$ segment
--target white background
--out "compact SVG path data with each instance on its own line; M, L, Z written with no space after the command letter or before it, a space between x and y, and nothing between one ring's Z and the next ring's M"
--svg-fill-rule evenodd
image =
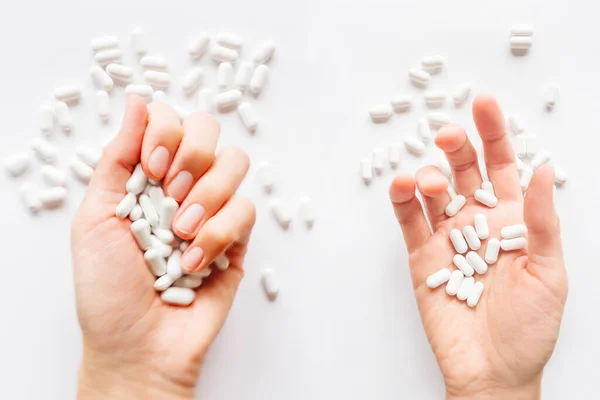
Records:
M268 199L256 186L253 167L241 191L255 200L259 216L246 266L247 272L226 325L209 354L199 384L199 399L435 399L443 397L443 382L421 326L410 284L405 246L387 199L387 187L393 175L389 169L368 188L358 178L358 162L377 146L385 146L414 131L417 118L425 114L419 91L409 86L406 71L426 55L441 53L448 59L447 69L433 80L433 87L452 91L460 82L473 81L475 90L495 93L507 113L517 113L570 175L570 182L557 193L571 291L557 348L545 371L543 390L545 399L596 398L600 353L598 334L600 327L597 250L598 200L597 136L599 44L598 10L594 3L531 1L363 1L349 0L169 2L147 1L0 1L0 71L2 115L0 159L27 148L28 141L38 135L37 110L52 101L52 88L62 83L81 83L87 88L84 100L74 111L77 127L71 138L56 131L53 141L61 146L64 167L77 144L98 145L118 128L123 101L122 89L115 89L112 124L102 127L94 113L92 87L87 73L92 62L89 40L101 32L120 35L124 49L129 50L128 32L136 24L147 30L151 53L170 57L177 80L191 65L186 52L188 38L199 32L235 31L249 43L243 58L253 46L272 37L278 44L270 85L256 105L261 116L261 131L253 138L243 130L235 114L222 117L222 142L244 146L255 165L264 159L274 163L278 176L276 195L292 206L304 193L313 197L319 209L316 226L310 233L296 219L290 231L282 232L268 213ZM85 189L73 180L68 207L31 218L19 200L17 188L25 181L40 181L37 161L32 172L16 181L0 173L1 238L3 283L0 292L0 390L6 399L68 399L74 396L81 340L75 314L69 246L69 222ZM417 104L409 115L394 116L389 125L372 126L365 110L399 92L413 93ZM507 47L510 25L523 22L535 25L534 47L526 58L512 57ZM259 273L263 265L275 268L282 285L279 300L269 304L260 288ZM542 110L541 87L551 79L561 83L561 100L552 114ZM436 160L440 154L432 145L423 159L405 156L401 169L414 172L419 166ZM468 106L458 110L448 105L445 110L474 133ZM203 59L212 83L216 68ZM187 108L194 105L178 96ZM127 63L135 63L130 50Z

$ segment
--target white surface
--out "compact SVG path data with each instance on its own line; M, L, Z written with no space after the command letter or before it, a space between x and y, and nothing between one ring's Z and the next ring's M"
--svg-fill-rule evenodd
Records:
M519 113L527 129L538 134L542 145L569 174L570 182L556 193L561 216L571 292L558 346L546 369L543 387L544 399L564 399L576 392L578 398L597 398L600 314L591 311L600 301L596 283L600 277L594 250L598 247L598 212L597 125L600 53L596 52L600 28L596 3L525 1L301 1L256 0L251 2L65 1L3 2L0 23L2 121L0 159L24 149L30 139L39 135L37 114L41 105L50 102L55 85L85 83L85 99L74 111L76 129L68 138L57 130L53 139L68 156L80 144L98 144L119 126L118 106L113 103L113 121L103 128L94 113L93 92L88 72L93 59L88 42L99 33L118 34L125 48L127 64L134 64L128 33L136 25L146 30L150 53L170 58L178 82L192 65L187 56L188 39L206 29L213 36L229 29L254 45L271 38L278 43L269 84L256 105L262 124L255 138L243 131L235 113L223 118L222 142L240 144L250 153L254 166L242 191L256 201L259 216L247 262L247 273L227 324L208 355L200 381L198 399L441 399L444 385L420 323L409 278L406 251L387 198L387 187L393 175L388 168L366 188L358 176L359 160L416 130L416 121L425 111L420 92L410 85L406 72L425 56L440 53L449 61L443 73L432 78L432 87L450 92L461 84L472 80L474 92L489 91L497 96L507 113ZM31 218L18 198L17 187L27 179L39 180L37 165L25 178L14 181L0 173L3 263L5 272L17 268L22 272L0 291L2 322L0 326L0 384L3 399L73 399L80 352L80 336L75 315L69 247L69 221L84 190L75 180L70 183L70 207ZM309 233L296 217L289 232L283 232L269 214L268 198L254 181L255 168L262 159L272 161L278 173L275 195L292 205L303 195L311 195L317 207L317 223ZM417 101L410 113L394 116L389 124L372 126L366 110L407 90ZM509 30L515 23L531 23L536 29L531 53L522 59L509 55ZM260 288L260 269L273 267L282 285L277 302L268 303ZM542 86L552 80L561 84L561 98L551 115L543 110ZM439 153L430 145L422 161L404 154L401 169L412 172L426 159L434 163ZM449 104L443 109L474 133L467 106L457 111ZM210 68L205 82L215 82L216 68Z

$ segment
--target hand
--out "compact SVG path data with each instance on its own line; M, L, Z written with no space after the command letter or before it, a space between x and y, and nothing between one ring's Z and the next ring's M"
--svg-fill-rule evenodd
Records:
M194 398L194 390L204 356L225 321L243 273L243 265L250 233L255 220L255 208L249 201L234 194L249 168L249 157L239 148L227 147L214 157L220 128L214 116L195 112L181 124L173 110L164 103L153 103L147 106L140 98L129 96L121 132L106 148L82 203L72 223L72 247L78 315L83 334L84 351L79 380L79 398L141 399ZM231 265L226 271L213 273L198 290L195 301L187 308L165 305L153 288L154 278L144 261L143 254L130 233L130 221L115 218L115 208L125 194L126 183L140 158L145 172L150 178L163 181L163 190L181 204L173 225L174 232L181 238L192 241L190 248L182 256L183 267L195 271L206 268L216 256L225 252Z
M481 95L474 100L473 109L474 120L483 144L487 174L500 201L495 209L487 208L474 200L473 194L483 184L476 153L463 128L455 125L446 126L440 130L435 142L445 153L451 166L457 191L468 199L465 207L453 218L446 217L445 208L450 200L447 190L448 181L437 167L429 166L418 171L415 179L408 175L397 175L390 188L390 197L403 232L409 254L411 274L418 306L428 339L444 377L448 398L479 399L524 399L539 398L542 372L556 344L567 295L567 281L561 245L559 222L553 203L554 168L547 165L536 171L524 200L519 183L519 178L511 143L505 132L505 122L500 108L491 96ZM449 230L472 224L476 213L486 213L492 237L500 238L500 230L505 226L525 222L528 228L528 247L523 251L501 252L497 264L491 265L485 276L475 274L475 279L484 283L483 295L475 308L470 308L463 302L446 294L444 285L432 290L425 285L426 277L442 268L457 269L451 264L455 251L449 239ZM424 215L422 205L415 196L415 184L421 194L432 229L432 234ZM487 240L478 254L484 256Z

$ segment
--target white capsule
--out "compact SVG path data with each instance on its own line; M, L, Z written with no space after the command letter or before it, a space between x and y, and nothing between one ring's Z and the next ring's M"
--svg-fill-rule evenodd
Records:
M458 195L452 183L449 182L448 189L447 187L447 192L451 200L455 199Z
M126 184L126 189L128 193L139 194L143 191L146 186L147 182L147 177L144 172L141 164L137 164L131 176Z
M180 243L179 249L181 252L185 252L189 247L190 246L190 242L186 241L184 241Z
M136 204L129 214L129 219L133 222L134 222L142 218L143 216L143 212L141 208L138 204Z
M215 96L215 102L220 113L225 113L232 110L236 108L242 99L242 92L236 89L232 89L225 92L220 93Z
M76 157L71 159L69 166L74 176L83 184L88 184L90 181L94 172L94 169Z
M42 203L40 197L40 191L38 187L33 184L29 183L24 183L20 188L20 192L22 200L25 205L28 209L30 213L35 214L39 212L42 208Z
M467 299L467 305L470 307L475 307L479 301L483 291L484 287L483 283L481 282L476 282L473 286L469 295Z
M471 293L473 289L474 285L474 278L472 277L465 277L463 280L461 285L456 296L458 300L465 301Z
M409 111L412 105L412 97L409 95L398 95L392 99L390 103L391 104L394 111L394 112L399 113L403 113Z
M431 78L430 74L428 72L416 69L411 69L408 74L410 80L413 85L419 88L426 88L429 84L429 82Z
M49 165L42 166L41 173L44 181L50 186L67 186L67 176L66 172L53 166Z
M178 250L174 250L168 259L167 266L166 265L167 270L166 272L174 281L180 278L183 274L181 263L181 257L182 253Z
M248 87L248 86L252 77L254 69L254 65L250 62L244 61L240 65L236 74L235 79L235 87L243 91Z
M243 102L239 104L237 110L238 114L242 122L246 128L249 132L254 133L257 129L259 124L258 119L253 107L247 102Z
M153 229L153 234L160 240L164 243L168 245L169 245L174 242L175 237L172 231L168 230L169 229L155 228L157 229Z
M437 108L442 107L445 103L447 95L445 91L437 90L431 90L425 92L424 97L425 103L427 107L432 108Z
M269 74L269 68L266 64L261 64L255 68L250 81L249 86L250 91L255 97L259 95L265 87L268 80Z
M153 87L149 85L130 84L126 86L125 91L126 95L137 95L143 98L148 101L152 99L152 96L154 91Z
M474 270L472 266L468 263L465 257L461 254L456 254L453 258L453 262L456 267L464 274L464 276L470 277L474 274Z
M554 108L555 105L558 100L560 86L556 83L550 83L545 86L544 92L543 101L546 108L550 111Z
M385 152L383 148L377 148L373 150L372 159L372 166L373 170L377 175L381 175L383 171L385 160Z
M453 296L457 294L460 287L465 277L463 273L459 270L456 270L451 273L451 276L446 286L446 290L447 294Z
M413 136L409 136L405 137L404 142L406 148L408 152L416 156L420 156L424 153L425 149L425 147L424 143L420 140Z
M190 41L188 48L188 52L191 58L198 59L202 57L206 52L208 48L210 41L209 35L206 33L201 33Z
M183 306L187 306L191 304L194 300L195 296L195 290L187 288L170 287L161 293L161 299L164 303L169 304Z
M446 215L450 217L454 216L463 208L466 203L466 198L462 195L457 195L448 205L445 210Z
M127 193L123 198L117 206L115 214L119 219L123 219L127 218L130 213L137 204L137 198L135 194Z
M384 123L388 121L392 115L393 110L391 104L381 104L373 106L369 110L369 114L371 118L373 123Z
M158 227L159 220L157 212L148 195L142 193L139 198L139 203L144 213L145 218L150 224L153 228Z
M483 190L495 196L495 193L493 184L489 181L483 181L481 188Z
M527 137L524 135L519 135L514 138L514 150L518 158L523 158L527 156Z
M468 225L463 228L463 235L466 239L467 243L472 250L477 250L482 247L481 246L481 242L474 227L470 225Z
M238 36L234 34L230 33L221 33L217 35L216 40L217 44L224 47L235 50L239 50L242 47L243 43L242 39Z
M532 170L528 168L526 169L521 170L520 182L521 190L526 191L533 176L533 170Z
M433 136L432 135L431 129L428 121L426 118L422 118L418 120L417 125L417 132L423 143L427 143L431 142Z
M54 89L54 95L57 101L61 101L67 103L73 103L78 102L81 97L81 88L78 86L72 85L74 86L65 86Z
M468 246L462 232L458 229L452 229L449 234L450 240L454 247L456 252L462 254L462 253L466 253L468 250Z
M268 62L272 57L276 49L275 41L270 40L263 43L255 52L253 56L253 60L255 64L264 64Z
M228 62L235 63L238 57L238 51L224 47L219 45L214 45L210 51L212 59L217 62Z
M160 255L164 258L168 258L173 252L173 247L170 245L163 243L159 238L154 235L151 235L151 239L152 247L158 251Z
M34 138L31 142L31 147L34 152L40 161L47 163L53 163L56 161L58 154L58 148L46 140L42 138Z
M154 248L151 248L144 252L144 258L149 268L154 275L158 277L165 275L167 272L167 264L162 256L158 250Z
M403 146L399 143L393 143L389 146L388 153L388 160L392 169L396 169L399 166L401 158L401 146Z
M503 251L511 251L523 249L526 247L527 243L527 239L524 237L516 237L518 238L510 239L505 239L501 241L500 246Z
M492 265L496 263L498 259L500 247L500 242L497 238L493 238L488 241L486 250L485 255L485 261L490 265Z
M14 177L20 176L26 172L29 168L30 164L30 157L28 153L25 152L21 153L17 153L5 160L4 165L6 171Z
M73 120L72 115L66 103L62 102L56 102L54 110L59 125L64 132L70 132L73 128Z
M170 230L172 227L173 220L178 209L179 205L176 200L170 197L166 197L161 201L160 214L160 227L166 230Z
M525 129L523 124L519 117L515 116L516 115L512 115L508 117L507 121L508 127L510 131L511 132L516 135L519 135L524 132Z
M143 78L145 82L154 88L165 89L169 87L171 82L171 77L169 73L160 71L150 70L146 70L143 74Z
M166 71L169 67L169 62L166 58L158 56L145 56L141 58L140 63L143 68L149 70Z
M533 158L531 162L531 166L534 170L538 168L551 161L551 157L549 153L545 151L544 151L537 153Z
M109 49L100 51L96 53L95 58L96 62L101 66L105 66L112 63L120 63L122 59L122 52L119 48Z
M474 216L474 223L478 238L484 240L488 238L490 234L489 229L488 223L485 214L479 213Z
M212 99L212 91L209 89L203 89L198 92L197 101L197 110L201 112L211 113L213 108Z
M111 91L114 85L113 79L108 75L104 69L97 65L91 66L90 73L91 77L95 85L100 89L106 91Z
M55 187L43 190L40 194L40 199L43 207L47 209L57 208L63 204L67 197L67 192L66 188L62 187Z
M195 289L201 286L203 282L203 278L201 276L195 275L185 275L175 281L173 285L175 287L187 288L191 289Z
M451 278L451 273L449 269L444 268L430 275L426 280L426 284L430 289L436 288L446 282Z
M106 36L96 37L91 41L90 46L94 52L110 49L114 48L119 47L119 41L118 37L114 36L110 36Z
M138 27L134 27L131 32L131 39L132 47L134 51L137 55L143 55L148 51L148 47L146 37L144 31Z
M528 230L525 224L514 224L516 225L505 226L501 231L501 235L503 239L512 239L520 237L524 237L528 234Z
M361 177L365 184L367 185L371 182L373 175L372 161L369 159L363 159L360 163L360 171Z
M520 55L530 49L532 45L532 38L525 36L514 36L509 39L510 47L516 54Z
M511 36L529 36L529 37L534 35L534 30L533 26L525 24L520 24L512 26L511 31Z
M437 112L431 112L429 113L428 114L428 118L429 124L432 129L436 129L436 130L446 125L450 124L450 119L448 115L443 113Z
M121 64L111 63L106 66L106 71L109 77L122 83L128 83L132 82L134 73L134 69L130 67Z
M42 106L40 109L40 115L39 124L41 132L45 136L50 136L54 128L54 108L49 106Z
M217 85L220 90L224 90L228 88L232 85L234 71L233 66L230 62L223 62L219 64L217 75Z
M270 163L265 161L260 163L257 169L257 179L259 183L263 188L266 193L271 193L275 183L275 175L273 167Z
M473 268L478 274L484 274L488 271L488 266L486 262L481 258L478 253L472 251L468 253L467 252L466 259L467 261Z
M264 268L261 272L261 282L264 290L267 296L270 301L274 301L279 293L279 283L277 279L273 270L269 268Z
M223 254L218 255L213 262L213 263L220 271L224 271L228 268L230 264L230 260Z
M566 173L562 168L556 167L555 168L555 184L560 186L564 185L567 181L568 177Z
M108 92L101 90L96 92L96 109L97 113L101 120L106 121L110 120L110 102Z
M102 156L102 152L100 150L88 147L78 146L76 149L76 153L79 158L85 163L91 167L96 168Z
M440 170L448 179L452 179L452 170L450 165L446 157L441 157L443 158L438 159L437 166Z
M285 230L287 230L292 220L292 215L289 209L280 201L280 200L276 199L271 202L271 212L275 219L281 227Z
M152 246L152 240L150 232L150 226L147 220L143 219L139 219L131 224L130 229L134 238L136 241L140 249L144 251L149 250Z
M475 191L474 196L475 200L482 204L486 205L488 207L493 208L497 206L498 202L498 198L493 194L487 191L482 189L479 189Z
M174 283L172 279L172 278L165 274L165 275L160 276L155 282L153 286L155 290L160 292L164 291L168 288Z
M470 83L465 83L463 84L457 88L453 95L453 99L455 106L456 107L460 107L466 102L469 97L471 93L472 88L472 84Z
M182 83L182 88L186 94L190 94L194 92L202 83L204 79L204 73L201 67L193 67L188 73L184 79Z
M421 64L423 69L431 74L435 74L441 72L445 63L444 57L440 55L436 55L434 56L426 57L421 60Z
M305 197L301 197L298 203L298 213L302 221L304 221L308 228L312 228L314 224L316 218L315 214L314 203L312 199L308 196L303 196Z

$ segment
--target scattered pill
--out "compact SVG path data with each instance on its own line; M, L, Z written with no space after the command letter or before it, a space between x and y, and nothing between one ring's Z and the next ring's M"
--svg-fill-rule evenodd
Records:
M163 202L166 197L161 187L152 185L148 182L144 191L148 195L159 215L162 221L164 211L163 210ZM167 229L171 229L169 225L162 225L161 223L160 227Z
M477 235L479 239L484 240L488 238L490 234L488 223L485 214L479 213L474 216L474 224Z
M110 49L114 48L119 47L119 41L118 37L114 36L110 36L106 36L96 37L91 41L90 46L94 52Z
M54 108L49 106L42 106L40 109L40 117L39 124L41 132L45 136L50 136L54 128Z
M176 280L173 284L174 287L179 287L184 288L195 289L201 286L203 282L203 278L201 276L195 275L185 275Z
M501 231L501 235L503 239L512 239L526 236L528 232L527 226L524 224L514 224L516 225L505 226Z
M507 121L509 130L515 135L519 135L524 132L525 129L523 124L519 117L515 116L516 115L512 115L508 117Z
M175 236L172 231L168 229L156 228L157 229L153 229L153 234L160 240L165 244L169 245L172 244L175 239Z
M249 86L249 90L254 96L258 96L262 91L266 85L269 75L269 68L266 64L261 64L255 68L250 81Z
M481 188L487 192L495 196L495 193L493 185L490 181L484 181L482 184Z
M510 38L509 44L510 42L510 47L514 54L518 55L522 55L526 53L530 49L532 45L532 38L525 36L514 36Z
M441 72L445 63L444 57L439 55L434 55L436 56L432 56L424 58L421 61L422 68L426 71L431 74L436 74Z
M106 65L106 71L109 76L110 77L115 80L122 83L128 83L132 82L134 73L134 68L130 67L124 65L113 63Z
M144 98L147 100L151 100L154 90L152 86L148 85L132 84L126 85L125 92L128 96L129 95L135 94Z
M265 161L260 163L257 169L257 179L259 183L263 188L266 193L271 193L275 183L275 175L273 167L271 163Z
M147 220L143 219L139 219L131 224L130 231L131 229L132 234L138 245L141 250L146 251L152 248L152 241L150 231L150 226Z
M246 102L241 102L237 108L238 114L243 124L249 132L254 133L257 129L259 124L257 116L253 108L250 103Z
M430 126L428 121L426 118L422 118L418 120L417 125L417 132L423 143L429 143L432 139L432 134Z
M410 80L413 85L419 88L426 88L429 84L429 82L431 78L430 74L428 72L416 69L411 69L408 74Z
M40 193L40 199L43 207L47 209L51 209L59 207L63 204L67 197L67 190L63 187L59 186L43 190Z
M254 69L254 65L247 61L243 61L240 65L236 74L235 79L235 87L243 91L248 87L248 86L252 77Z
M206 33L202 33L192 39L188 47L188 52L191 58L198 59L202 57L206 52L208 48L210 41L210 36Z
M154 285L153 285L155 290L160 292L164 291L168 288L174 283L172 279L167 275L166 274L161 276L155 281Z
M486 250L485 255L485 261L490 265L492 265L496 263L499 255L500 246L500 242L497 238L493 238L488 241Z
M108 121L110 118L110 102L108 93L104 90L96 91L96 110L98 115L102 121Z
M183 274L181 263L181 257L182 253L178 250L174 250L169 257L167 263L167 270L166 272L174 281L180 278Z
M197 103L197 107L196 107L198 111L203 112L210 113L213 107L212 100L212 91L209 89L203 89L198 92Z
M568 177L566 173L562 168L556 167L555 168L555 183L560 186L564 185L567 181Z
M44 165L41 170L41 174L44 181L50 186L67 186L67 176L66 172L51 165Z
M81 97L81 87L72 85L74 86L65 86L54 89L54 95L57 101L60 101L66 103L74 103L78 101Z
M549 153L545 151L543 151L538 153L532 158L531 162L531 166L534 170L538 168L551 161L551 157Z
M143 218L143 212L141 208L138 204L136 204L129 214L129 219L133 222L134 222L142 218Z
M255 64L264 64L268 62L272 57L276 49L275 41L269 40L260 45L260 46L255 52L253 56L253 60Z
M532 170L527 168L528 169L525 169L521 170L520 183L521 188L524 192L528 187L531 180L533 176L533 172Z
M126 184L126 189L128 193L139 194L143 191L146 186L147 182L147 177L144 172L141 164L137 164L134 171L129 179Z
M223 254L218 255L213 262L213 263L220 271L224 271L228 268L230 264L230 260Z
M165 197L162 201L160 209L160 227L163 229L168 230L172 229L172 225L174 217L177 212L179 205L173 198L169 197Z
M151 248L144 253L144 258L148 266L153 274L158 277L165 275L167 272L167 264L162 256L157 249ZM174 280L172 276L170 277Z
M446 215L450 217L454 216L463 208L466 203L466 198L462 195L457 195L448 205L445 210Z
M453 262L456 267L465 275L463 276L469 277L473 275L474 274L474 270L472 266L468 263L465 257L461 254L456 254L453 258Z
M184 79L182 83L182 87L185 93L188 94L193 93L202 83L204 79L204 73L201 67L193 67L188 73Z
M463 84L457 88L453 95L453 99L455 106L456 107L460 107L466 102L469 97L471 93L472 88L472 84L470 83L465 83Z
M264 268L261 272L261 280L263 288L267 296L270 301L274 301L279 293L279 283L275 275L273 270L269 268Z
M94 172L94 169L76 157L71 159L69 167L76 178L81 182L87 185L90 181Z
M470 307L475 307L479 301L481 297L484 287L483 283L481 282L476 282L473 286L469 295L467 299L467 305Z
M290 224L292 220L292 216L289 210L284 206L280 200L275 199L271 203L271 212L275 219L278 223L284 230L288 229Z
M124 219L128 217L131 212L137 204L137 196L131 193L127 193L117 206L115 214L118 219Z
M516 237L518 238L510 239L505 239L501 241L500 245L502 250L505 251L511 251L523 249L527 246L527 242L526 238L522 237Z
M145 34L142 28L136 27L132 29L131 34L132 47L134 51L137 55L141 55L145 54L148 50L147 42Z
M226 48L235 50L239 50L242 46L243 42L241 38L235 34L229 33L222 33L217 35L216 40L217 44Z
M462 232L458 229L452 229L449 234L451 242L452 243L454 247L456 252L460 254L466 253L468 250L468 245L464 237Z
M242 92L236 89L232 89L218 94L215 97L215 102L217 106L218 112L225 113L232 110L236 108L242 99Z
M447 192L451 200L455 199L457 196L458 195L452 183L449 183L447 190Z
M523 24L520 24L512 26L511 31L511 36L527 36L529 37L534 35L534 28L530 25Z
M384 123L388 121L392 115L393 110L391 105L385 104L381 104L373 106L369 110L369 114L371 118L374 123Z
M401 158L401 143L393 143L389 146L388 153L388 160L392 169L396 169L399 166Z
M122 52L119 48L109 49L100 51L95 54L95 59L98 64L102 66L105 66L112 63L120 63L122 59Z
M451 273L451 276L446 286L446 290L447 294L453 296L457 294L460 287L461 286L465 276L464 275L460 270L456 270Z
M403 113L409 111L412 105L412 97L409 95L398 95L392 99L390 103L391 104L394 111L394 112L399 113Z
M385 160L385 150L382 148L377 148L373 150L372 161L372 166L373 170L377 175L381 175L383 171Z
M30 164L30 158L29 153L23 152L21 153L17 153L5 160L4 165L7 172L14 177L22 176L29 168Z
M168 70L169 66L169 62L166 58L158 56L145 56L141 58L140 63L143 68L149 70L164 71Z
M235 63L238 57L238 51L224 47L219 45L214 45L210 51L211 57L214 61L219 62L228 62Z
M493 208L497 206L498 202L498 198L493 194L487 191L482 189L479 189L475 191L474 196L475 200L482 204L486 205L488 207Z
M58 148L46 140L42 138L34 138L31 142L31 147L37 157L41 161L45 163L53 163L57 160L58 152Z
M544 99L543 97L544 104L547 110L552 111L555 105L558 100L559 92L559 85L556 83L548 83L544 91Z
M480 240L474 227L470 225L468 225L463 228L463 236L464 236L469 247L473 250L477 250L482 247L481 246L481 240Z
M471 293L473 289L474 285L474 278L472 277L465 277L458 291L457 296L456 294L457 299L462 301L466 300Z
M158 214L148 195L142 193L139 197L139 203L143 211L145 218L153 228L158 227L159 221Z
M439 90L430 90L425 92L424 96L425 104L430 108L437 108L442 107L445 103L447 95L446 92Z
M108 75L106 71L97 65L93 65L90 70L90 74L95 85L100 89L106 91L111 91L114 85L113 79Z
M473 268L478 274L483 274L487 273L488 267L487 263L483 260L479 254L474 251L470 251L466 256L467 261Z
M71 113L66 103L62 102L56 102L54 110L59 125L64 132L69 133L73 128L73 118Z
M24 183L20 188L20 192L22 200L25 205L31 214L35 214L39 212L42 208L42 203L40 197L40 191L38 187L33 184L29 183Z
M444 268L430 275L426 280L426 284L430 289L436 288L450 280L451 276L450 269Z
M408 152L416 156L419 156L423 154L425 150L425 146L423 142L423 141L420 140L413 136L409 136L405 137L404 142L406 148Z
M229 62L223 62L219 64L217 75L217 85L219 89L224 90L228 88L232 85L233 77L233 65Z
M430 112L428 115L428 120L431 128L436 130L446 125L450 124L450 120L449 116L443 113L437 112Z
M154 88L164 89L169 87L171 82L171 77L169 73L161 71L151 70L146 70L143 74L143 78L145 82Z
M187 306L191 304L194 300L195 296L195 292L193 289L185 288L174 287L170 287L161 293L161 299L164 303L182 306Z
M159 238L154 235L151 235L150 238L152 245L152 247L156 249L163 258L169 258L173 251L173 247L162 242Z
M446 157L441 157L443 158L438 159L437 166L440 170L448 179L452 179L452 170L450 165ZM426 120L425 123L427 123Z

